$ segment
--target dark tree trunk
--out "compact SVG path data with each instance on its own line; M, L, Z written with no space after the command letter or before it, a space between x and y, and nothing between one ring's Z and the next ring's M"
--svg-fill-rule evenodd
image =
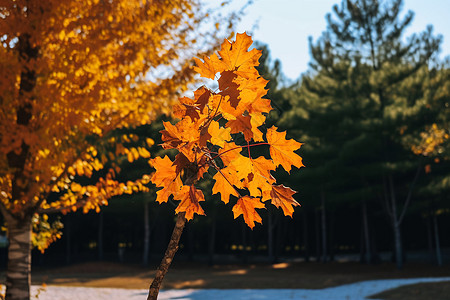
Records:
M104 224L103 217L104 219L103 212L104 211L100 211L99 213L98 224L98 258L101 262L102 261L104 256L103 245L103 230Z
M316 239L315 237L316 243L316 261L319 262L321 257L320 244L321 246L320 239L320 213L319 209L316 209L315 214L315 231Z
M9 241L8 254L8 262L6 276L6 300L30 300L31 270L31 216L25 216L24 220L19 220L9 217L5 218L8 224L8 237Z
M322 239L322 262L327 262L327 228L326 219L325 200L325 193L323 190L321 193L321 219Z
M247 239L246 234L247 228L245 223L243 223L241 224L242 230L241 229L242 235L242 244L243 246L241 254L242 254L242 261L245 265L248 261L247 249Z
M162 281L168 270L179 247L179 242L184 228L186 223L185 212L181 212L177 214L177 218L175 226L168 246L164 256L157 270L155 277L152 282L149 288L149 292L147 300L157 300Z
M149 260L150 239L150 230L149 209L149 203L148 201L144 201L144 239L143 252L142 263L144 266L148 266Z
M274 258L273 239L273 231L274 227L273 216L272 212L270 208L268 208L268 222L267 226L268 234L268 260L271 264L272 263L274 262Z
M397 203L394 184L392 176L389 176L389 187L390 191L391 209L391 219L393 231L394 239L395 259L398 270L402 269L403 265L403 254L401 234L400 225L400 221L398 216L397 207Z
M434 257L435 253L433 249L433 241L432 224L431 215L429 215L426 219L427 233L428 247L430 263L434 263Z
M66 255L65 260L66 258L66 264L70 264L71 262L71 256L72 252L71 245L71 218L69 214L67 215L66 215L64 227L64 234L66 241Z
M362 200L362 214L364 237L365 255L364 260L367 264L371 263L372 259L371 247L370 243L369 224L368 220L367 205L366 200L364 197Z
M439 232L436 213L434 213L433 216L434 237L435 241L436 257L437 264L438 266L442 266L442 257L440 245Z
M213 215L209 238L208 252L209 260L208 258L209 265L213 265L214 263L215 246L216 230L216 221L215 212Z
M303 240L304 252L304 256L305 262L309 262L310 258L309 256L310 254L309 243L308 226L308 222L306 209L303 209Z
M330 220L329 239L329 261L334 261L335 256L334 247L334 236L335 220L334 213L333 211L330 215Z

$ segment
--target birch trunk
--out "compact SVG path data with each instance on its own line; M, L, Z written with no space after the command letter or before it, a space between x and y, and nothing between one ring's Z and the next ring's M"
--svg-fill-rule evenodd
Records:
M24 220L18 220L9 217L7 218L8 226L8 237L9 241L8 254L8 263L6 277L6 300L30 300L31 270L31 217L25 217Z

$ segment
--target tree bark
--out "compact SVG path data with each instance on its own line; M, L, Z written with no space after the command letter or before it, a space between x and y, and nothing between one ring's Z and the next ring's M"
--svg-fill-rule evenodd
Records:
M151 284L149 288L149 292L147 300L157 300L161 284L173 260L174 256L177 251L179 247L179 242L184 228L186 223L185 212L181 212L177 214L176 223L168 246L164 256L157 270L156 275Z
M8 254L8 261L6 277L6 300L30 300L31 270L31 216L25 216L24 220L19 220L9 217L5 220L8 222L8 237L9 241Z

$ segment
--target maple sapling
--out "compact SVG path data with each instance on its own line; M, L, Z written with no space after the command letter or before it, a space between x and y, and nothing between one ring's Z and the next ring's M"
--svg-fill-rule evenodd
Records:
M169 122L164 122L165 129L161 131L163 149L177 149L178 153L173 161L167 156L153 158L150 163L156 170L150 180L157 186L163 188L158 191L156 200L160 203L168 201L170 196L180 201L175 211L177 215L177 222L168 248L150 288L148 299L156 299L160 285L178 247L178 243L186 221L191 220L195 214L205 215L200 203L205 201L203 192L195 186L207 171L212 171L215 182L212 190L213 194L221 193L221 200L225 203L237 200L232 209L235 219L242 214L246 224L251 228L263 221L256 210L264 208L266 201L282 209L285 215L292 217L294 206L299 205L293 197L295 191L283 185L276 185L276 181L270 172L281 166L289 173L292 166L299 168L303 166L301 157L294 152L300 148L302 144L292 139L286 140L286 132L279 132L275 126L265 130L261 129L265 123L266 116L272 108L269 99L262 98L267 94L265 87L268 81L261 77L256 69L261 52L256 49L248 50L253 40L245 33L237 34L236 41L232 42L225 40L217 54L201 59L195 58L196 64L195 70L203 77L218 81L218 91L213 91L203 86L194 91L194 99L183 97L173 108L173 115L180 120L174 125ZM269 147L270 158L254 153L253 148L262 146Z

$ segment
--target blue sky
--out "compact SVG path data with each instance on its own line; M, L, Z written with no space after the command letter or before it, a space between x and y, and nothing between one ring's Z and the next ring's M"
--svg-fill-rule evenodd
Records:
M246 9L246 14L237 28L237 32L247 31L252 34L253 39L268 44L272 58L277 58L281 61L284 74L291 79L297 79L301 73L306 71L310 58L308 46L308 37L312 36L315 41L326 28L325 15L332 11L333 4L340 4L341 0L255 0L253 4ZM406 36L423 31L429 23L433 25L434 33L443 35L443 40L441 57L450 55L450 0L404 0L401 15L405 14L407 10L412 10L415 14L413 21L406 31ZM234 7L241 5L243 1L235 0Z

